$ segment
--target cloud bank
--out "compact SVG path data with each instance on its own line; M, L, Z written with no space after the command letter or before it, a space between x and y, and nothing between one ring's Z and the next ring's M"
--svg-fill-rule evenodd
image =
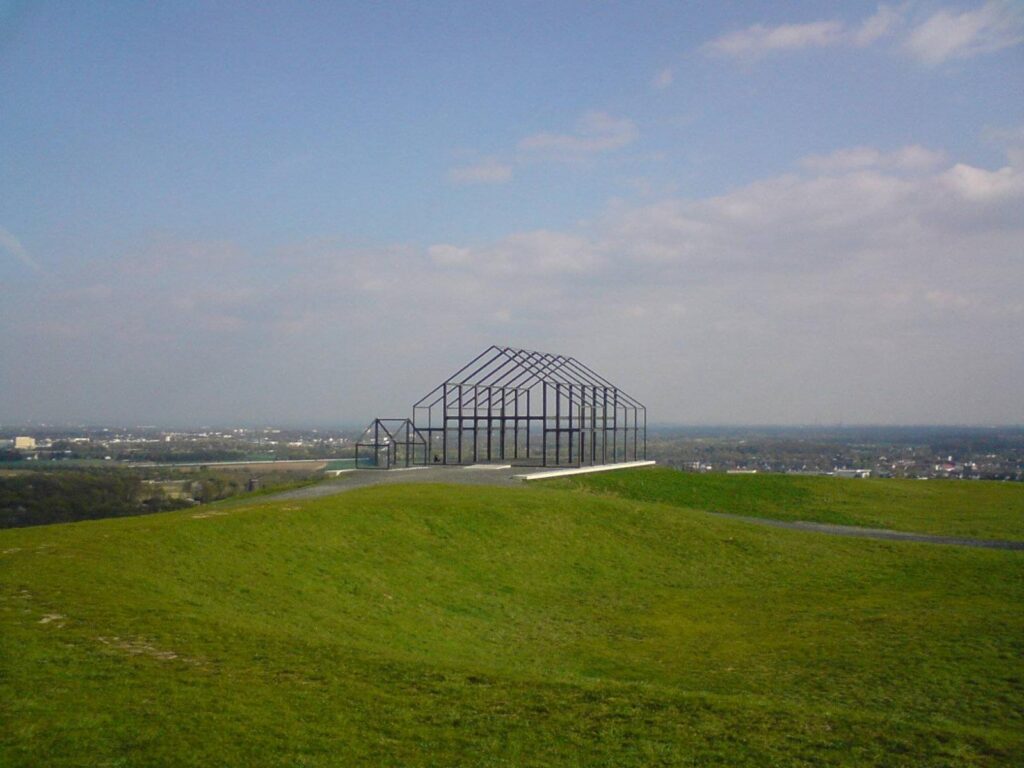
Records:
M990 2L974 10L959 13L949 10L940 10L910 32L905 44L906 50L925 65L936 65L951 59L965 59L983 54L992 53L1024 42L1024 6L1007 2Z
M857 147L805 159L790 173L756 181L716 197L666 197L644 205L617 203L578 229L513 232L492 242L358 248L328 241L310 241L255 254L228 243L151 240L77 274L49 277L36 305L60 309L41 313L17 300L1 306L0 360L19 369L6 388L4 421L61 410L60 416L175 421L357 421L381 413L397 413L468 357L493 342L578 354L649 403L654 420L702 423L832 422L1024 422L1018 383L1024 379L1019 330L1023 325L1024 154L1012 150L1005 165L992 169L946 160L938 150L912 146L892 149ZM111 413L96 412L96 403L113 403Z
M898 6L880 5L875 14L853 25L834 19L774 25L757 24L727 33L703 45L704 52L712 56L752 61L772 54L840 46L866 47L884 38L900 33L902 50L925 66L935 66L950 60L966 59L1012 47L1024 41L1024 7L1004 0L992 0L972 10L941 9L914 21L910 17L913 3Z

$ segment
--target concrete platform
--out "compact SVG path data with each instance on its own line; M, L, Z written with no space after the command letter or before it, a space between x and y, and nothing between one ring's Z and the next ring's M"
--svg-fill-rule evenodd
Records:
M531 481L555 478L576 475L656 465L654 459L644 461L625 462L565 469L547 470L525 474L512 475L516 480Z

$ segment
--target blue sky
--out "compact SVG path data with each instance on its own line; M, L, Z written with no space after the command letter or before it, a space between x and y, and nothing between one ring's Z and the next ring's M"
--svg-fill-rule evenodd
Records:
M338 423L397 411L492 341L576 354L649 401L656 420L696 423L1023 423L1024 348L1015 330L1024 321L1024 85L1024 5L1016 2L786 3L206 3L96 3L0 3L0 423L33 420ZM389 377L386 361L398 358L407 374Z

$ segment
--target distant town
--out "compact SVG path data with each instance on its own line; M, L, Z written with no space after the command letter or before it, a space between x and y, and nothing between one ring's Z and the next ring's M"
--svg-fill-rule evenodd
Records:
M663 465L694 472L759 473L767 472L862 477L1024 481L1024 427L684 427L662 426L649 429L648 455ZM308 429L267 427L241 427L166 429L153 426L120 427L106 426L0 425L0 467L42 469L63 466L194 464L317 461L352 458L361 428Z
M857 478L876 477L1018 481L1024 480L1024 428L940 427L785 427L767 428L733 427L716 429L663 427L649 431L648 453L662 464L687 471L741 473L765 472L822 475Z
M171 463L201 463L267 461L344 458L352 455L354 438L359 434L359 429L323 430L317 429L301 430L273 428L235 428L161 429L149 426L131 427L57 427L42 425L35 427L0 428L0 462L38 461L91 462L102 461L135 464Z

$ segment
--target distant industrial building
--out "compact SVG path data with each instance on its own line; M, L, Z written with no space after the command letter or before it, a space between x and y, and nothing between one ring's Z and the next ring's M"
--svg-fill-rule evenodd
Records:
M857 478L862 479L871 477L872 471L869 469L835 468L831 474L836 477L847 478Z
M34 450L36 447L36 439L30 436L16 436L14 439L14 448L20 450Z

